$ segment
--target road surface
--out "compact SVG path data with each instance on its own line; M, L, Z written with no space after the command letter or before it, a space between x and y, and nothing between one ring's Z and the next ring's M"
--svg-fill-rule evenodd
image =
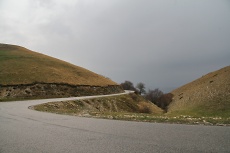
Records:
M180 152L184 153L195 152L193 153L206 152L208 153L213 152L230 152L230 127L187 125L165 124L124 121L111 120L87 118L40 112L28 109L29 106L52 101L69 100L69 99L47 99L45 100L36 100L16 102L4 102L0 103L0 153L154 153L165 152L176 153ZM69 98L73 100L77 98Z

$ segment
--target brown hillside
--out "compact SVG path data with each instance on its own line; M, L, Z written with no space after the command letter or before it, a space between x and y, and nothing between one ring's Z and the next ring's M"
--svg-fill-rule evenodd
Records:
M73 85L85 85L100 86L117 85L116 83L104 77L83 68L78 66L73 65L55 58L31 51L25 48L19 46L0 44L0 85L10 85L25 84L29 84L37 82L52 83L61 83Z
M221 69L217 71L212 72L204 76L175 90L171 92L173 95L173 100L172 102L169 106L168 111L169 113L176 112L190 113L194 115L210 115L212 116L224 114L226 115L230 115L230 66Z
M70 97L75 96L94 95L116 93L123 92L122 88L113 81L95 73L78 66L76 66L61 60L31 51L25 48L19 46L3 44L0 44L0 101L11 99L38 98Z

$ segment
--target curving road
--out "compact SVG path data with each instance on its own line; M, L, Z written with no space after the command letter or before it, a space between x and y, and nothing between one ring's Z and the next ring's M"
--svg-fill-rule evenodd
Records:
M173 152L177 153L180 152L185 153L192 152L196 153L201 152L230 152L230 128L227 127L187 125L165 124L149 123L122 121L87 118L85 118L40 112L28 109L29 106L53 101L61 101L75 99L80 99L75 97L76 98L70 98L37 100L14 102L4 102L0 103L0 153L82 153L136 153ZM93 97L85 97L89 99Z

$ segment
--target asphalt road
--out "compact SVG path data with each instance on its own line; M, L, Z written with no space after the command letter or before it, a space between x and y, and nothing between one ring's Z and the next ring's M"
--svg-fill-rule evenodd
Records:
M221 152L230 152L230 127L207 126L189 125L164 124L121 121L100 119L86 118L40 112L28 109L29 106L52 101L69 100L67 99L51 99L47 100L39 100L16 102L4 102L0 103L0 153L154 153L165 152L176 153L180 152L184 153L195 152L193 153L205 152L209 153L214 152L220 153Z

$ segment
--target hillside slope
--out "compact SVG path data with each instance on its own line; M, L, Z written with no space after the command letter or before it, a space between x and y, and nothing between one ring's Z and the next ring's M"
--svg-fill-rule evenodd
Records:
M95 73L78 66L73 65L64 61L35 52L19 46L4 44L0 44L0 100L3 98L22 97L20 98L29 97L45 98L54 97L64 97L86 95L102 94L122 92L121 87L111 80L104 77Z
M35 82L56 83L62 83L74 85L90 85L99 86L116 85L116 83L104 77L85 69L71 64L39 53L34 52L22 47L11 45L0 44L0 85L7 85L26 84L30 84Z
M204 76L175 90L171 92L174 96L173 95L173 100L168 109L168 114L180 114L196 116L211 116L230 117L230 66L221 69L210 73Z

